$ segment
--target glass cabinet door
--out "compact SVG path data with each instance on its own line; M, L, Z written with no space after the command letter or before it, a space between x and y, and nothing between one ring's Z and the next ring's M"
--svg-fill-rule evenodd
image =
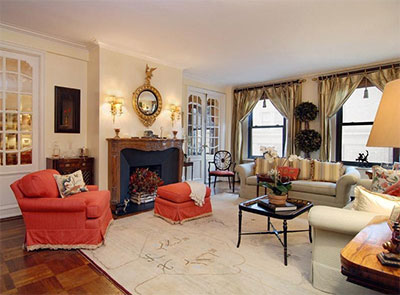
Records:
M17 54L13 57L3 53L0 57L0 167L28 165L31 165L33 161L33 120L33 68L29 61L19 58Z

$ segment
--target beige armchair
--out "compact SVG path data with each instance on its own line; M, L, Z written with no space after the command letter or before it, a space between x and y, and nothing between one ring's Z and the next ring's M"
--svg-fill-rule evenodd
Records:
M313 286L318 289L327 292L335 294L380 294L370 290L351 283L347 282L345 276L341 274L340 250L360 231L379 214L352 210L352 203L349 203L344 209L336 208L325 206L316 206L312 208L309 213L309 222L312 227L313 240L312 247L312 260L311 265L312 269L311 276ZM362 179L357 183L369 189L371 181Z

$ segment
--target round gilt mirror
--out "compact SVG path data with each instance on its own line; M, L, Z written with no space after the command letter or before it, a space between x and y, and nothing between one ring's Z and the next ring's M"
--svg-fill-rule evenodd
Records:
M137 102L139 110L145 115L153 115L156 111L158 106L158 102L157 98L154 93L148 90L143 90L139 95L137 99Z
M160 94L157 89L150 85L146 84L137 89L133 94L133 107L143 124L147 127L151 126L154 122L157 116L160 114L162 106L162 99Z

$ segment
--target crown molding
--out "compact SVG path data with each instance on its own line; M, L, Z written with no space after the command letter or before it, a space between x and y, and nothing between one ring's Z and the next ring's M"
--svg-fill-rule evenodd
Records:
M220 88L225 88L233 86L233 85L225 83L219 83L213 79L207 78L203 76L198 75L188 72L188 70L184 70L183 73L183 78L186 79L195 81L201 83Z
M126 48L114 46L104 42L98 40L94 40L93 43L97 44L100 48L106 49L115 52L133 57L152 62L162 65L175 68L180 70L183 71L186 67L185 65L173 63L157 58Z
M4 23L0 23L0 27L1 29L5 29L19 33L21 33L29 35L40 38L70 46L82 49L87 49L86 45L81 43L75 42L45 34L40 32L36 32L31 30L19 27L9 24Z

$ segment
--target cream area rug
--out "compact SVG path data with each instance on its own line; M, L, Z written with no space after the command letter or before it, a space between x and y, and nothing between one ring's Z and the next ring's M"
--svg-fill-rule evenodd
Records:
M153 215L152 211L114 221L108 232L105 245L95 250L84 250L83 252L117 282L133 294L288 294L325 294L313 288L310 282L311 258L311 246L306 232L288 234L288 266L284 266L282 246L274 235L258 235L242 236L240 248L236 248L238 229L238 204L244 200L233 194L224 194L212 195L213 216L187 222L182 225L172 225ZM243 212L242 231L264 231L266 227L266 217ZM305 214L287 223L290 229L308 229L307 215ZM281 230L282 221L272 219L275 226Z

